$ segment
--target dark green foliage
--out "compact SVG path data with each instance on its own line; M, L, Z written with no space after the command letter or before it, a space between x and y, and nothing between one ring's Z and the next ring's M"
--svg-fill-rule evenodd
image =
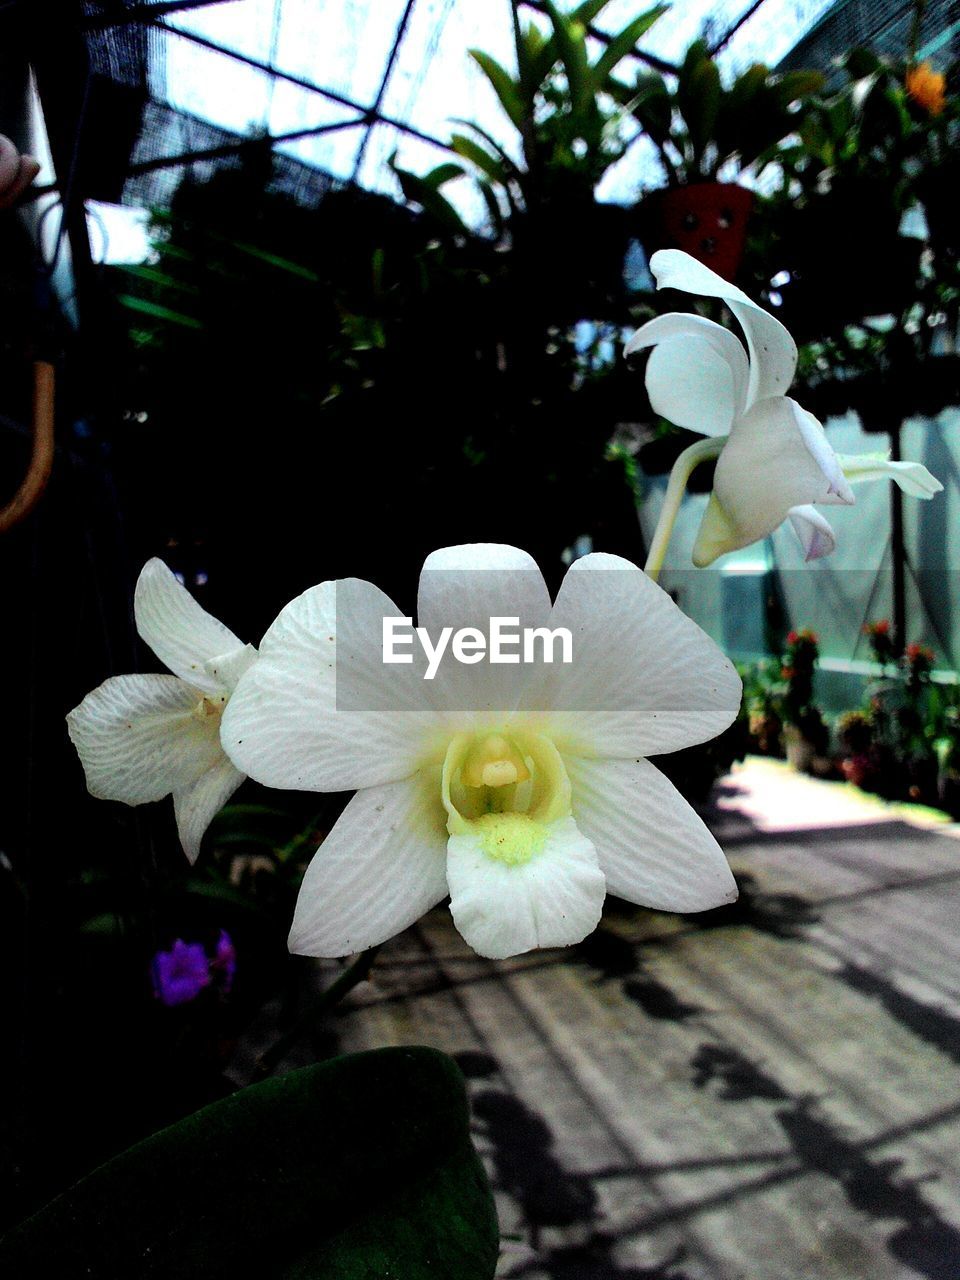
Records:
M91 1174L0 1242L0 1272L9 1277L102 1280L234 1280L250 1274L277 1280L386 1280L490 1280L498 1255L498 1226L482 1164L470 1144L466 1098L458 1069L446 1056L427 1048L384 1049L342 1058L248 1088L145 1140Z
M818 71L801 71L778 74L759 62L750 66L726 88L705 40L691 43L679 68L674 88L661 75L643 69L631 85L615 85L617 97L655 143L665 174L672 186L717 180L720 171L734 163L739 171L752 166L759 170L776 157L779 145L802 124L806 100L822 86L824 78Z

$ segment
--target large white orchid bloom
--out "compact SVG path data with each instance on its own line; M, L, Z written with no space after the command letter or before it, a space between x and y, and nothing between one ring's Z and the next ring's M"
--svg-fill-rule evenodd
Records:
M109 678L67 715L68 731L80 757L91 795L135 805L158 800L172 793L180 841L191 863L197 858L203 835L212 819L244 779L221 749L219 734L221 715L239 679L256 658L256 649L241 642L229 629L205 611L161 560L154 558L144 566L135 588L134 609L137 629L142 639L174 675L127 675Z
M835 550L835 533L814 504L853 504L853 483L888 478L913 497L930 498L943 487L919 462L889 461L885 453L846 457L834 453L818 420L785 394L793 380L797 361L797 346L784 326L736 287L679 249L655 252L650 265L658 286L724 300L739 323L746 339L746 350L733 333L704 317L681 313L664 314L642 326L626 343L625 354L652 347L646 370L646 384L652 408L674 424L721 441L713 488L692 554L695 565L704 567L723 554L764 538L789 518L810 561Z
M733 666L710 639L639 569L616 556L592 554L574 563L553 605L537 565L526 553L508 546L479 544L438 550L426 560L419 587L419 623L435 639L443 627L487 626L492 617L519 619L521 627L569 628L573 662L548 666L443 664L435 680L403 683L400 668L383 665L382 620L401 613L375 585L354 579L322 583L290 602L264 636L258 661L243 677L223 716L221 740L237 767L268 786L319 791L358 789L305 872L289 940L294 953L332 957L356 953L402 931L449 894L455 925L474 950L493 959L580 941L597 926L607 890L632 902L683 913L710 908L736 898L736 886L717 842L673 786L644 756L707 741L725 728L737 714L742 686Z

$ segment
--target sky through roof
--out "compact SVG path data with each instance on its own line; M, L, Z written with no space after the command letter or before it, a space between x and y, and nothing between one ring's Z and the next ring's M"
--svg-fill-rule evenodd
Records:
M516 150L517 138L487 81L467 55L471 47L483 48L510 69L514 68L511 0L222 0L159 18L151 43L150 88L153 97L179 111L240 135L261 130L276 138L276 149L335 177L400 198L399 186L387 162L396 151L401 167L422 173L448 157L442 146L458 116L478 122L509 150ZM759 59L774 66L832 4L827 0L677 0L641 42L644 51L675 64L690 41L702 34L714 44L724 42L718 60L729 74ZM632 204L645 186L659 185L657 165L642 138L607 175L598 193L600 200ZM597 22L601 31L616 31L650 6L647 0L613 0ZM446 189L470 221L479 226L484 216L479 199L465 180ZM523 20L546 24L535 6L522 5Z

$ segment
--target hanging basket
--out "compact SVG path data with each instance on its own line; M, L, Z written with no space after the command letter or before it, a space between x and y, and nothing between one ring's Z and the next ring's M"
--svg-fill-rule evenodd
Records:
M754 203L754 193L738 184L707 182L660 190L647 197L643 202L644 242L649 253L662 248L682 249L728 280L733 281L739 268L745 246L747 226Z

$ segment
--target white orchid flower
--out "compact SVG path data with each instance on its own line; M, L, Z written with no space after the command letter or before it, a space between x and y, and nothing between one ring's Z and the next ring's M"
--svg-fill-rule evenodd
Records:
M930 498L943 487L921 463L888 460L888 455L837 456L817 419L785 394L794 379L798 350L786 328L739 289L679 249L655 252L650 264L657 286L724 300L743 330L747 350L732 332L698 314L668 313L643 325L626 343L625 355L651 347L645 382L653 410L675 424L716 440L719 450L713 489L693 551L694 564L702 568L723 554L765 538L789 518L810 561L835 550L834 532L816 505L853 504L852 483L888 478L913 497Z
M228 628L205 611L160 559L150 559L135 585L134 610L137 629L143 640L174 675L136 674L108 678L67 715L68 731L80 757L89 791L96 797L137 805L161 799L172 793L180 841L191 863L197 859L203 835L212 819L245 779L221 749L219 734L221 715L238 681L256 658L256 649L241 642Z
M353 954L396 935L448 895L455 926L474 950L492 959L580 941L598 925L606 891L635 903L683 913L711 908L736 898L736 885L716 840L673 786L645 757L712 739L734 719L742 696L739 675L717 647L637 566L615 556L596 553L574 562L552 606L545 582L531 557L513 547L480 543L437 551L427 559L420 581L417 620L436 641L443 628L485 627L497 616L531 627L569 628L573 662L539 666L443 663L434 681L398 679L414 669L383 665L382 621L401 612L376 586L354 579L322 583L289 603L266 633L256 665L243 677L223 717L221 738L236 766L268 786L319 791L357 790L314 857L303 880L288 945L294 953L330 957Z

